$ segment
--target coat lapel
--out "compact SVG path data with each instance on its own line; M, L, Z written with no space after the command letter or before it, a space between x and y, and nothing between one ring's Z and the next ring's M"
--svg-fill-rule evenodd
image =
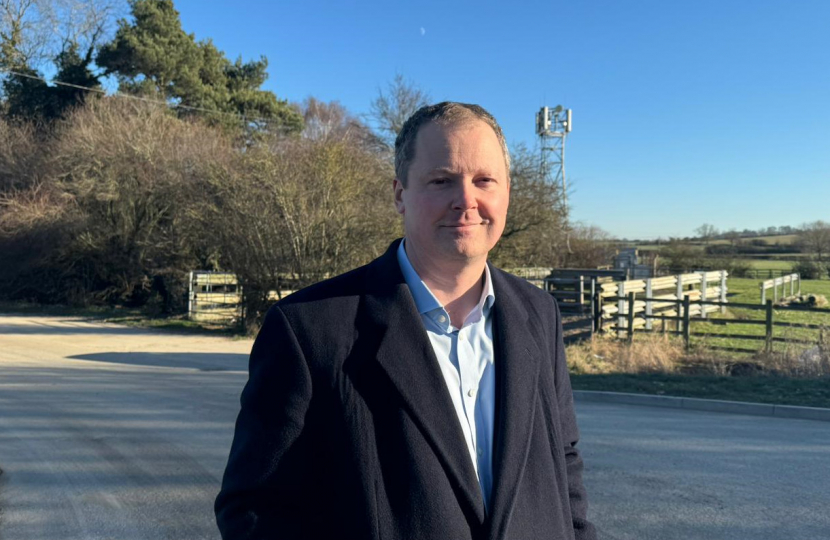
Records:
M367 274L367 291L361 311L361 318L365 324L362 329L377 339L377 361L401 397L411 417L429 442L443 466L469 519L479 527L485 520L485 512L480 486L442 374L412 297L398 265L396 252L399 241L395 241L384 256L372 263Z
M534 324L513 288L498 270L491 267L495 293L494 314L494 335L497 397L496 404L496 429L493 453L493 466L494 484L492 504L489 519L490 538L504 538L517 491L526 464L537 398L538 385L537 381L541 355L534 336L528 329Z

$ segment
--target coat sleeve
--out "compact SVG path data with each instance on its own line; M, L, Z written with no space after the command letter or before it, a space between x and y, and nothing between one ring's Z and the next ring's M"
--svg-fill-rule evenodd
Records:
M554 341L554 375L564 450L566 461L569 499L573 522L573 527L576 540L596 540L597 534L594 525L587 520L587 513L588 505L585 487L582 480L583 462L579 452L576 446L579 439L579 435L573 401L573 395L567 366L563 335L561 316L558 306L554 300L555 317L556 321Z
M220 492L215 501L216 520L223 539L288 538L298 535L292 529L297 520L291 518L298 503L295 490L301 485L304 468L304 431L312 393L311 376L301 348L287 319L279 307L275 306L270 310L256 339L249 359L249 378L241 395L241 407L236 423L234 437Z

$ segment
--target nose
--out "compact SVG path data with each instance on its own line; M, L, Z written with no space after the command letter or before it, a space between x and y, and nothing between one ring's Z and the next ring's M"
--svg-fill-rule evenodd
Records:
M475 191L475 188L472 183L466 182L461 182L455 194L453 201L453 210L465 211L477 208L477 203Z

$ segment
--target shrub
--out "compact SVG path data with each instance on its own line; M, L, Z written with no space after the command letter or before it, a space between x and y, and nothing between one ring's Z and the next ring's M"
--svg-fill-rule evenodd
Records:
M720 264L713 265L721 269L727 270L730 276L737 278L743 278L750 277L750 273L752 269L750 263L743 259L727 258L716 261Z
M793 266L793 272L799 274L802 279L820 279L829 270L821 263L811 259L802 259Z

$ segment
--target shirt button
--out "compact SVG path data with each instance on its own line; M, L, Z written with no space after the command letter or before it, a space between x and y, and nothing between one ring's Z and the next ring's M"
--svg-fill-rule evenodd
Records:
M459 336L458 336L461 341L465 340L465 335L459 332Z
M474 393L474 390L471 388L470 388L467 393L468 397L473 397Z
M438 318L438 321L442 323L446 322L447 319L446 318L444 315L440 315Z

